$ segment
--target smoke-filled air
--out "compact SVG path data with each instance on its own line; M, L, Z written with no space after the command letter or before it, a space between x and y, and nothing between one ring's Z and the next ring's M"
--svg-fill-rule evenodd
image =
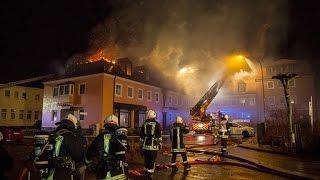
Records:
M245 53L253 61L261 56L276 54L281 43L286 40L285 36L287 21L287 2L283 0L114 0L109 3L113 10L108 18L93 29L90 39L90 47L84 56L91 61L103 58L113 61L118 58L127 57L133 60L134 64L149 66L156 73L160 73L167 80L174 80L176 85L189 94L198 95L208 88L211 82L220 77L224 68L224 58L232 54Z

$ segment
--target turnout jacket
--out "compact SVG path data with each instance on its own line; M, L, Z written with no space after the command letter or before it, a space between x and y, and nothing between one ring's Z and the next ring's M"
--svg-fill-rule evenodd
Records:
M105 124L105 130L100 133L94 140L89 147L87 151L86 158L91 161L93 158L97 158L98 162L97 169L96 167L97 175L96 173L98 179L103 179L114 178L116 177L120 179L124 178L123 169L123 163L125 156L125 151L127 150L127 146L126 142L124 143L123 139L117 138L117 130L120 128L116 125L112 124Z
M170 137L172 142L172 152L186 152L186 150L183 138L183 134L185 134L189 132L189 129L187 127L180 123L174 123L170 133Z
M142 144L142 149L145 150L149 150L156 151L160 149L162 144L161 130L160 125L155 119L147 119L143 124L143 125L140 132L140 141Z

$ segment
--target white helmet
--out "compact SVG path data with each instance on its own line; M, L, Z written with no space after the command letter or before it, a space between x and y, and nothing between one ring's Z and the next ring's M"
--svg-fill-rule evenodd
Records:
M64 118L72 122L75 126L76 128L77 126L77 119L73 114L69 114Z
M229 119L229 116L228 115L224 115L224 119L227 120Z
M107 124L107 123L114 124L118 125L118 120L119 122L117 115L116 117L113 113L112 115L107 116L105 119L104 123Z
M183 122L183 120L181 116L177 116L176 119L176 123L178 123L182 124Z
M156 112L152 110L148 110L147 117L149 119L155 119L157 114L156 113Z

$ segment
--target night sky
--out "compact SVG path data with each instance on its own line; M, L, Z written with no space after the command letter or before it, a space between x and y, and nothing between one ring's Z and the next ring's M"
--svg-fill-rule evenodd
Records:
M88 43L90 40L90 33L93 27L102 22L112 13L112 9L109 5L108 0L91 0L85 1L75 0L53 1L33 0L29 1L3 0L1 2L0 20L1 28L0 38L1 50L0 57L1 61L0 82L30 77L41 74L57 71L58 67L61 67L68 58L74 54L88 51ZM289 1L289 22L287 36L287 42L282 45L279 56L283 58L290 58L315 62L320 58L320 47L320 10L318 1L296 1Z

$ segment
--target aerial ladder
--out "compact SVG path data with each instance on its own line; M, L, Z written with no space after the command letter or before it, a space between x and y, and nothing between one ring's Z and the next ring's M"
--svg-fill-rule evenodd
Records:
M191 108L190 113L191 117L193 121L192 129L194 130L202 133L207 131L211 131L211 124L209 123L213 123L214 120L212 116L206 114L206 111L208 107L216 96L223 85L226 79L230 77L241 70L249 71L251 70L245 58L241 55L235 55L228 57L226 61L226 69L223 74L225 74L211 86L202 97L195 105L195 106ZM217 116L221 116L221 113L217 113L220 114Z

